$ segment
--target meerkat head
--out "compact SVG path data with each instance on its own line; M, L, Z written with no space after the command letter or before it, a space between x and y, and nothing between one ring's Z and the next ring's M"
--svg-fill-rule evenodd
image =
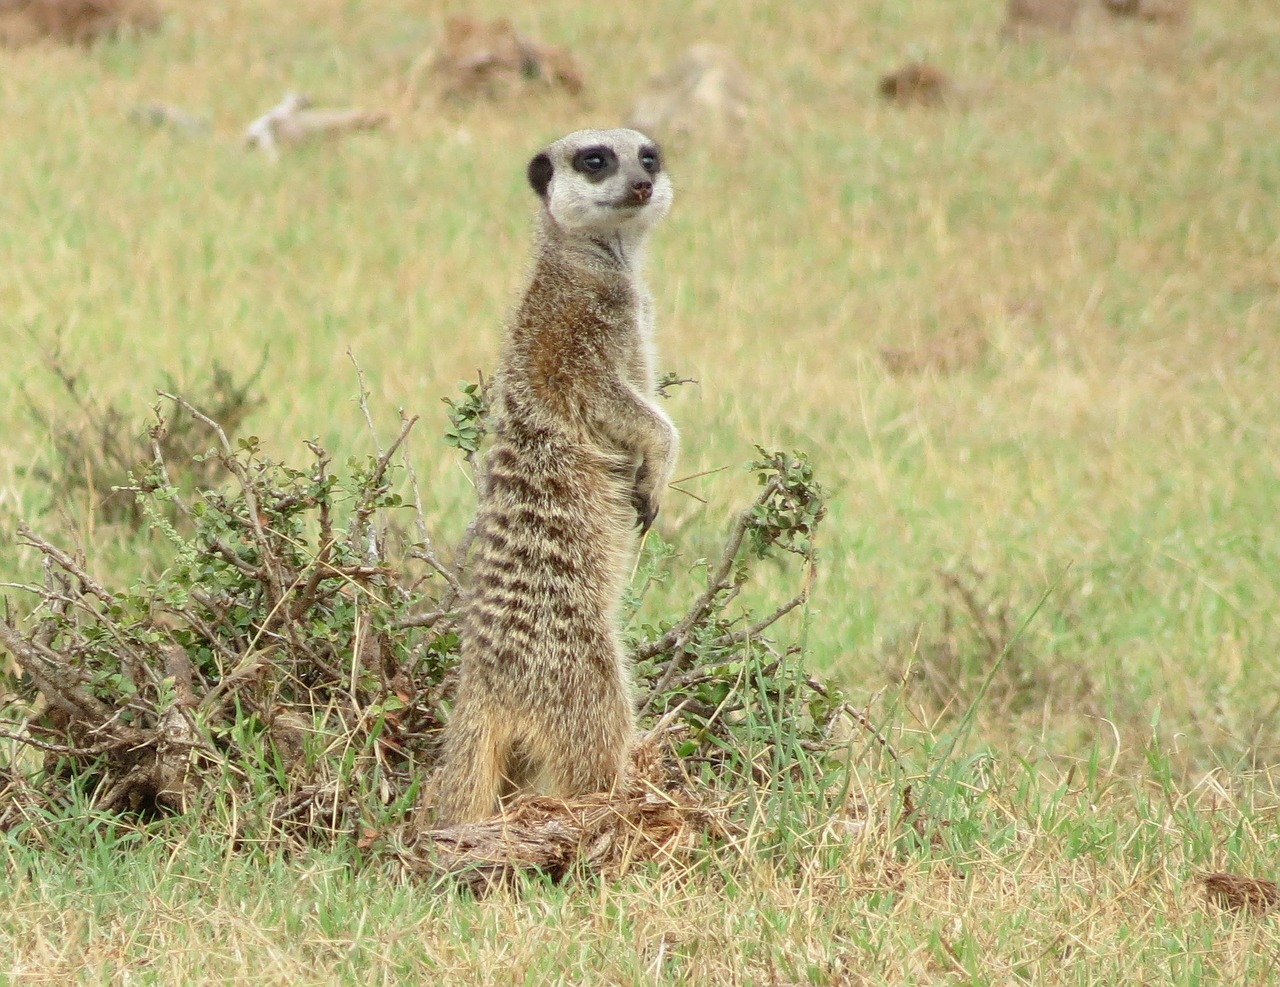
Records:
M533 158L528 167L528 181L540 198L551 221L563 231L595 237L640 237L668 212L673 196L671 181L664 171L662 155L657 143L634 129L580 130L557 140Z

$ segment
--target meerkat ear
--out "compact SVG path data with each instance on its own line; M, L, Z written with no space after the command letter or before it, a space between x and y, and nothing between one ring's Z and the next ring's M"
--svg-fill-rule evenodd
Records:
M545 153L541 153L532 159L528 166L527 175L530 184L539 197L545 200L547 195L547 191L554 169L549 156Z

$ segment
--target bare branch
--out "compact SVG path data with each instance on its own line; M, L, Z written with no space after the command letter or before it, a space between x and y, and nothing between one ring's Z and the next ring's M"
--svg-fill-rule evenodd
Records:
M119 606L116 597L89 576L82 565L69 555L36 534L32 530L25 522L19 522L19 535L37 548L48 558L55 562L65 571L72 576L89 592L107 605L113 607Z
M741 546L754 515L755 508L764 505L772 495L782 489L781 481L775 477L761 491L752 505L739 513L734 523L715 571L709 580L707 588L692 605L684 618L657 640L637 649L634 657L637 661L646 659L672 648L683 648L690 630L707 616L712 608L719 593L731 587L733 581L730 577Z

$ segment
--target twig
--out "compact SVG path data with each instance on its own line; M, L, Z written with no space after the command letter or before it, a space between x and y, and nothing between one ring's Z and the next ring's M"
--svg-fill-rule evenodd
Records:
M389 448L383 452L368 403L369 394L363 371L352 352L349 348L346 353L356 369L359 388L358 401L378 455L375 465L355 509L351 532L351 548L353 553L370 561L382 555L382 547L375 536L371 548L360 543L366 539L370 516L374 510L372 503L382 485L385 474L392 458L405 441L410 431L419 419L417 414L407 419L401 411L401 430Z
M349 347L346 352L356 371L359 387L358 400L376 451L381 459L383 452L375 425L372 418L368 403L369 394L362 368L356 359L352 351Z
M0 738L11 740L47 752L77 757L95 756L116 748L128 746L129 741L117 738L99 743L89 747L80 747L56 744L36 739L28 735L14 733L0 728Z
M462 589L455 573L440 562L436 554L427 528L417 476L409 458L408 444L406 440L402 455L402 463L408 477L412 493L415 512L415 522L419 537L419 544L408 551L409 556L423 561L448 582L447 600L442 598L446 611ZM425 623L420 624L405 624L400 626L429 626Z
M810 594L810 583L807 579L805 586L797 595L751 626L740 631L728 633L716 638L711 642L713 647L723 647L737 644L758 636L761 632L804 603Z
M301 618L314 603L322 576L323 567L327 565L334 541L329 497L320 498L320 518L319 549L312 563L312 572L305 586L294 602L292 609L292 618L296 620ZM330 458L318 445L308 441L308 446L317 458L317 482L323 487Z
M436 609L426 613L408 616L391 622L387 625L389 630L401 630L418 627L430 627L442 618L448 616L454 612L450 609Z
M755 509L765 504L769 498L782 489L781 479L774 477L762 490L752 505L739 513L732 528L720 560L703 594L697 599L683 618L656 641L635 649L634 661L642 661L668 650L674 651L661 677L646 699L640 712L647 713L692 656L687 646L690 633L710 612L719 594L733 587L731 576L738 553L755 514Z
M219 423L197 409L183 397L159 390L160 395L174 402L212 430L218 439L223 451L221 459L236 478L242 490L249 516L249 521L260 551L267 584L274 595L273 604L277 604L284 599L285 592L282 578L271 564L273 553L261 521L259 504L253 482L235 456L233 448L225 432Z
M687 635L691 628L701 621L711 609L718 594L732 585L730 577L738 553L754 515L755 508L761 506L775 493L782 489L781 481L775 477L765 486L752 505L739 513L732 528L720 560L706 590L694 603L681 621L675 625L657 640L636 649L634 660L641 661L677 646L683 647Z
M19 522L19 535L37 548L48 558L53 560L64 570L71 575L89 592L111 608L119 606L116 597L90 577L79 563L65 552L35 534L25 522Z

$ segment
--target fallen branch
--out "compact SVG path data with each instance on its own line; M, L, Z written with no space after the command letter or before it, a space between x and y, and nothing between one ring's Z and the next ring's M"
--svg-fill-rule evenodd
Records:
M727 820L725 809L708 807L673 779L663 762L661 732L648 734L633 750L631 769L618 790L563 800L534 795L520 796L492 820L424 831L412 846L400 850L400 862L412 875L436 882L455 881L478 895L514 883L520 874L541 874L557 882L576 872L597 872L613 877L633 863L657 860L669 862L686 857L709 840L733 840L741 831Z

